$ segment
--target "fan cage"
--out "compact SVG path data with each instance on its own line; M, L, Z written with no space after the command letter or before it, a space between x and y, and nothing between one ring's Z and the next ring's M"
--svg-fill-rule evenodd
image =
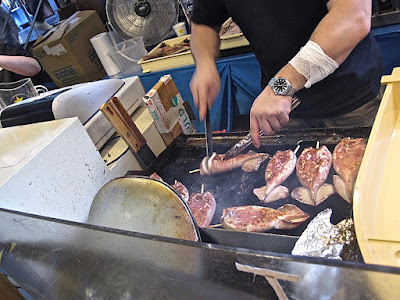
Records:
M135 37L142 36L146 47L154 45L173 35L173 31L172 26L178 22L179 12L179 4L177 0L139 0L135 1L127 0L106 0L106 12L108 21L113 30L115 30L123 39L127 40ZM135 5L141 4L145 2L150 5L151 10L147 16L139 16L135 10Z

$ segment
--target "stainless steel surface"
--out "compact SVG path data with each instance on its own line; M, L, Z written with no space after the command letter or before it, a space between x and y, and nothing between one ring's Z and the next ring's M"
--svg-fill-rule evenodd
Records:
M224 154L223 160L225 160L234 157L250 146L252 144L251 135L251 131L248 135L237 143ZM297 107L301 102L299 98L293 94L292 98L291 111ZM263 136L263 132L259 130L259 136Z
M214 244L185 241L59 220L12 212L0 209L0 247L3 251L0 269L8 274L35 299L277 299L272 288L263 277L236 270L235 263L286 273L300 278L298 283L283 280L279 281L289 299L400 299L400 269L381 266L349 263L324 259L299 257L260 251L250 251L246 249L221 246Z
M186 204L167 184L145 177L136 176L136 177L114 179L101 188L95 197L91 206L87 223L102 226L143 233L194 241L200 240L196 224Z
M204 123L205 121L205 125L206 149L206 156L209 157L212 155L213 151L213 147L212 132L212 127L211 127L209 111L207 111L206 117Z

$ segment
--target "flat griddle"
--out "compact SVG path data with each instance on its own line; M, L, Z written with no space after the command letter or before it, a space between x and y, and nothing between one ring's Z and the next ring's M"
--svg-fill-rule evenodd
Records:
M215 197L217 206L211 225L219 224L223 209L234 206L257 205L273 208L277 208L285 204L294 204L310 215L309 219L298 227L291 230L271 230L266 233L271 234L298 238L305 229L311 220L320 212L328 208L332 209L331 223L336 224L346 218L351 217L352 211L352 206L337 194L332 195L322 203L316 207L303 204L289 197L270 203L261 203L253 193L253 189L265 185L264 175L266 166L269 160L265 161L257 172L249 173L243 171L239 168L230 172L209 176L201 176L199 172L189 173L189 171L198 169L201 161L205 154L205 140L204 135L181 136L175 140L150 168L139 175L149 175L154 172L161 176L166 183L173 184L175 180L181 181L188 189L190 193L200 193L202 184L206 185L203 191L210 191ZM317 140L321 145L325 145L332 151L337 143L347 137L356 138L360 137L367 139L371 129L370 127L349 127L347 128L304 129L285 131L280 131L275 137L261 137L261 146L258 150L252 146L248 148L259 152L265 152L272 155L279 150L295 149L300 141L300 148L296 155L298 157L303 149L307 147L316 147ZM214 142L214 151L218 153L224 153L249 132L240 132L238 133L229 133L215 134L213 138ZM283 184L291 191L296 187L301 186L294 172ZM215 230L233 233L233 231L222 229L203 229L202 232L204 236L215 235L221 238L221 232L213 233ZM334 171L333 166L325 183L332 183ZM294 239L289 239L288 244L292 247ZM139 174L135 172L128 172L127 176ZM243 237L243 235L237 234L235 238ZM247 239L245 234L243 239Z

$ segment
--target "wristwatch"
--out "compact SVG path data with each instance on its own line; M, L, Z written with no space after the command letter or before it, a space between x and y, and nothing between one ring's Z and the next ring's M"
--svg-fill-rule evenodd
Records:
M296 91L287 79L282 77L273 77L269 82L268 84L272 89L275 95L292 96L294 95Z

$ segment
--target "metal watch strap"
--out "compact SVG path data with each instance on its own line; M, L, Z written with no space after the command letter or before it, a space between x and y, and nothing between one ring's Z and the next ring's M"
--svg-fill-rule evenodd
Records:
M273 77L268 83L269 87L270 85L275 95L292 96L296 93L296 91L298 90L294 89L289 80L283 77ZM277 92L274 88L275 84L278 80L283 80L285 81L287 85L287 89L286 93L281 92Z

